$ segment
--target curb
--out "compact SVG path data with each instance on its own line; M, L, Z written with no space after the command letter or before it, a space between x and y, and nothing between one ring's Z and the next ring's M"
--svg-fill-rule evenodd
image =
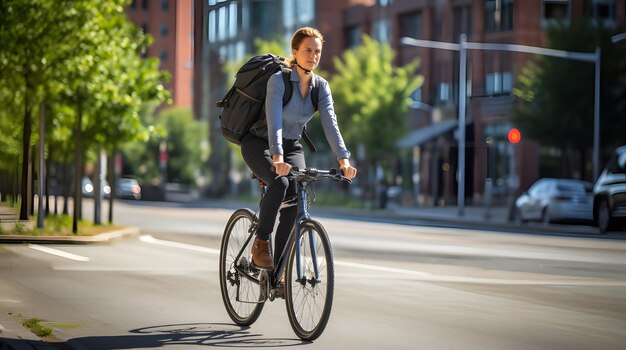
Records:
M17 318L3 311L3 314L0 315L0 349L25 350L31 350L35 349L37 350L48 349L53 350L57 348L32 333L23 326L20 323Z
M112 240L128 236L140 235L140 229L137 227L127 227L122 229L103 233L92 236L47 236L25 235L0 235L0 243L39 243L43 244L48 243L73 244L78 244L101 243L108 242Z

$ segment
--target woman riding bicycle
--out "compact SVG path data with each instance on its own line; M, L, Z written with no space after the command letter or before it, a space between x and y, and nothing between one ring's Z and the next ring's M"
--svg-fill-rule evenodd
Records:
M275 266L270 254L269 239L275 223L279 208L283 200L296 194L296 182L285 177L293 166L302 169L306 168L302 146L299 141L303 128L316 111L311 98L311 91L315 84L319 82L319 100L317 104L324 132L334 154L345 177L352 180L358 171L349 162L350 153L346 147L338 127L337 118L334 112L332 96L328 82L320 77L314 78L313 70L318 66L322 54L323 37L317 29L307 27L296 30L291 41L292 55L286 63L292 68L290 80L293 87L293 95L287 104L283 107L283 97L285 86L280 70L268 80L265 107L267 119L267 140L261 135L255 135L251 132L242 138L241 149L243 159L255 175L267 185L267 191L261 204L259 218L259 223L252 249L252 264L261 269L271 269ZM294 205L281 210L279 223L276 233L274 250L278 252L282 251L296 218L297 209Z

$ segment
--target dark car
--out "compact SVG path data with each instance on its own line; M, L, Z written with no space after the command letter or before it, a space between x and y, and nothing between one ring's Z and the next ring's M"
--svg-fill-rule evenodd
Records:
M141 199L141 188L137 180L130 178L120 178L117 182L116 190L116 194L118 198L127 199L133 199L137 200Z
M626 144L616 149L603 171L597 180L594 187L594 192L593 213L595 222L603 233L612 230L617 229L623 224L626 217Z
M516 199L515 204L515 219L520 222L531 221L542 221L546 223L558 221L562 221L591 223L593 219L592 214L592 203L593 199L592 188L592 183L580 180L567 179L543 178L534 183L529 189Z

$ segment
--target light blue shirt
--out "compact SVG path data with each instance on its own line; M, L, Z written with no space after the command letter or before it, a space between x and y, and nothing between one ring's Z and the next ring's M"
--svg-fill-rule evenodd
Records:
M310 95L316 80L314 76L306 94L303 98L300 87L300 78L295 70L292 70L290 78L293 89L293 93L289 102L283 108L283 98L285 86L281 70L268 79L265 104L267 120L269 147L270 154L283 154L282 139L300 139L304 126L312 117L315 111ZM350 153L347 149L338 127L337 118L334 112L333 102L330 88L328 82L323 77L318 77L319 86L319 95L318 108L323 129L327 140L337 160L350 157Z

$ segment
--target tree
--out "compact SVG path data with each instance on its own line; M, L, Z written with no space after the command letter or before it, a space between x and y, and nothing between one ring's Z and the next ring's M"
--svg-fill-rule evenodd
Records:
M341 57L334 59L336 75L332 77L330 84L332 89L335 109L341 130L346 142L352 150L362 147L365 152L365 167L359 166L366 169L371 165L379 164L388 168L394 160L397 153L396 141L407 133L406 113L408 109L410 94L423 84L423 76L415 74L419 64L419 58L401 67L394 66L395 53L388 44L378 42L368 36L364 36L362 45L345 51ZM368 190L374 186L369 186L367 172L360 171L367 178L364 184Z
M0 41L2 45L0 52L0 70L3 84L16 94L16 100L19 101L22 112L21 192L22 198L19 218L26 221L32 204L30 182L31 147L34 143L32 136L33 129L32 122L33 112L39 104L43 88L47 79L54 69L61 68L73 48L71 43L77 28L80 28L88 16L85 10L89 4L78 5L73 2L57 2L42 0L7 0L0 3L0 12L2 20L0 24Z
M167 77L158 70L158 59L143 60L138 56L149 44L148 38L126 19L123 8L129 0L62 2L38 0L8 0L0 2L0 13L3 19L0 23L0 40L3 44L0 50L0 78L3 82L0 97L10 105L0 111L2 115L16 111L24 111L21 128L13 126L13 130L22 130L22 199L21 218L26 219L31 198L29 184L30 147L33 143L32 115L42 100L48 107L47 123L50 127L46 132L52 145L63 145L57 150L66 155L73 150L75 165L75 204L80 202L79 182L82 176L82 159L89 148L116 148L118 144L134 137L148 135L137 113L146 100L165 101L169 96L162 83ZM81 209L75 205L75 219ZM76 145L69 141L76 140Z
M595 68L593 63L543 56L539 56L524 69L518 78L514 93L519 102L513 111L512 122L527 136L538 141L544 146L559 148L564 155L570 149L577 151L584 161L593 141L594 100ZM548 47L561 50L580 52L594 52L596 46L601 46L601 140L606 149L611 149L617 144L626 142L622 130L626 129L626 120L623 116L626 110L622 101L626 100L626 92L619 80L624 78L624 50L610 43L610 31L600 25L587 20L575 22L571 26L561 25L547 29ZM570 157L563 157L563 176L570 176L572 167L567 163ZM581 174L588 174L583 160ZM620 74L619 61L622 65Z
M160 142L166 142L168 154L167 171L167 180L174 182L195 185L199 175L203 174L203 169L199 168L206 162L207 155L201 146L202 142L206 139L207 127L206 122L194 120L191 110L180 108L170 108L162 111L154 117L154 125L160 132L153 134L157 137L151 137L148 142L136 142L124 145L123 152L127 168L144 183L153 183L161 180L158 161L159 153L159 146Z

